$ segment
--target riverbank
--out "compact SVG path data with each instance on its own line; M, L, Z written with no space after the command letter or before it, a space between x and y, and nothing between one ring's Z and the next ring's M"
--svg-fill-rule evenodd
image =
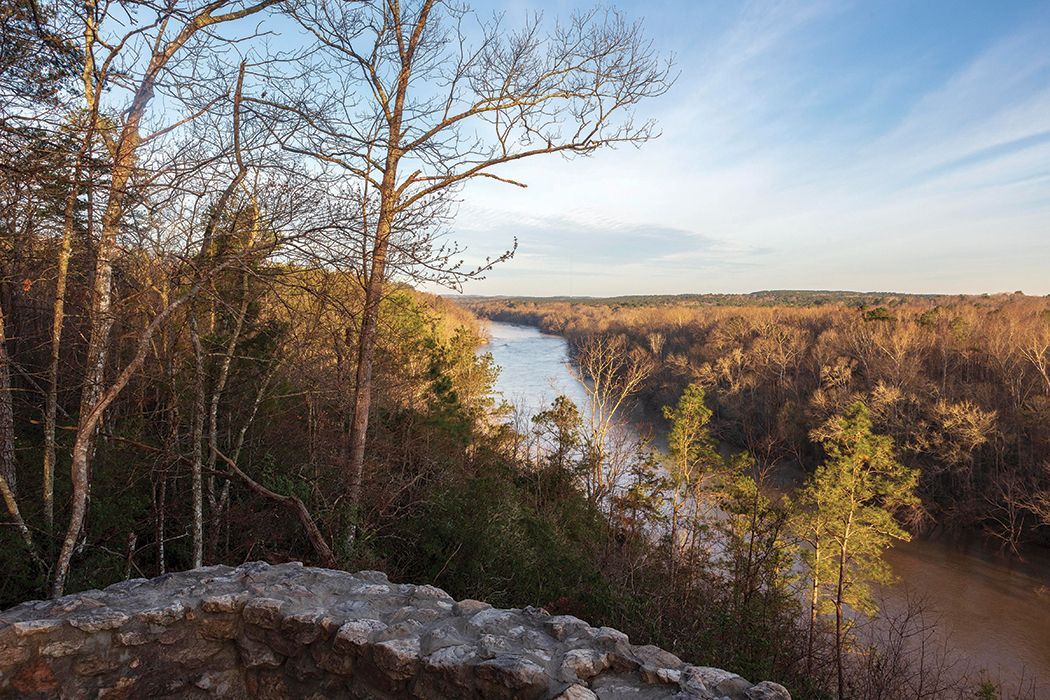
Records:
M888 560L902 583L883 591L888 613L906 608L908 599L923 597L937 618L945 640L957 650L959 664L984 669L992 676L1023 683L1037 675L1034 687L1041 696L1050 696L1050 598L1045 590L1050 580L1050 558L1035 556L1023 563L993 553L977 541L939 536L900 544L888 552ZM566 341L559 336L547 334L534 327L490 322L491 342L484 348L503 369L495 388L505 396L541 409L559 393L564 393L584 407L587 396L570 371Z

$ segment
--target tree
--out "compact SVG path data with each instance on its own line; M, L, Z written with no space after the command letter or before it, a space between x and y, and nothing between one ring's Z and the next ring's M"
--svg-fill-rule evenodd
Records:
M109 87L128 100L119 120L105 136L110 160L109 180L103 189L104 206L95 253L83 390L72 455L71 474L73 493L69 524L63 539L53 574L52 594L58 597L62 593L72 556L86 516L90 481L89 465L98 426L104 412L144 360L152 333L189 297L181 296L155 317L141 338L141 350L108 386L105 379L109 350L110 332L115 322L113 284L114 263L129 204L136 189L135 177L142 165L138 156L144 145L161 137L198 117L227 95L220 95L185 116L144 132L151 102L164 79L175 71L180 61L193 62L202 46L192 42L202 36L218 42L215 27L260 13L278 0L262 0L250 5L235 0L217 0L187 11L170 4L143 17L143 25L122 31L114 21L115 36L102 36L99 22L106 17L110 6L100 8L90 2L85 11L84 100L96 115L99 96ZM128 9L150 13L149 8L135 6ZM143 33L151 37L144 45L138 42ZM104 56L97 62L95 52L100 46ZM203 284L191 285L193 295ZM141 55L134 56L135 49L142 49Z
M550 407L532 417L534 429L547 442L547 460L551 467L560 471L570 468L573 464L573 460L582 444L581 432L582 422L578 407L566 395L560 395L555 398Z
M669 466L671 489L671 524L670 537L672 582L675 574L676 554L679 547L678 536L679 513L682 506L691 499L694 505L702 498L703 483L721 466L722 461L710 436L707 427L713 412L706 406L704 389L695 384L689 384L684 389L675 407L665 406L663 410L664 416L670 423L668 442L671 459Z
M862 402L856 402L842 415L832 418L811 435L824 449L826 458L802 489L798 499L800 511L796 519L797 532L814 548L808 560L813 586L813 608L815 617L825 577L835 615L835 648L838 697L847 697L843 667L844 639L848 631L845 606L867 615L875 612L870 584L891 582L892 574L882 555L894 540L909 541L910 535L896 522L895 513L919 505L915 492L919 473L898 463L891 438L873 433L869 411Z
M615 11L593 9L545 29L539 15L531 15L518 29L509 29L501 15L483 22L467 6L433 0L368 0L352 3L326 1L290 3L289 13L322 47L304 59L321 82L268 99L260 95L255 103L277 110L283 116L274 122L286 147L360 180L361 218L352 228L365 236L359 279L365 295L357 337L354 394L345 477L350 507L358 508L371 404L378 320L386 283L397 274L437 279L453 286L470 273L445 254L434 254L434 228L406 227L401 223L421 208L438 207L468 181L484 178L525 186L492 171L506 164L544 154L587 155L607 146L644 143L655 135L652 122L635 123L632 109L643 100L664 93L670 85L668 65L662 62L639 26Z
M586 448L587 471L585 481L588 497L596 504L615 489L630 457L630 452L634 442L623 428L622 420L631 407L631 401L654 369L651 357L644 353L632 352L623 336L600 334L586 337L575 343L572 349L574 362L572 370L582 385L589 398L587 416L589 431Z

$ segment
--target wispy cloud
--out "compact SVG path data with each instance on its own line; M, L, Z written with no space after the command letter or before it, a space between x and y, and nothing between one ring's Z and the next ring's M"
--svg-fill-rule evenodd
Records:
M531 184L525 192L488 183L468 188L457 235L481 253L518 236L521 255L467 291L530 293L530 278L548 294L550 285L566 285L565 268L587 277L578 293L604 294L664 291L744 290L775 287L857 287L956 292L1021 288L1034 293L1050 293L1050 94L1050 13L1037 7L985 27L981 17L957 17L951 34L938 34L906 6L884 10L881 17L867 3L760 3L733 5L667 1L637 6L661 40L680 54L682 76L674 92L654 107L665 137L639 150L622 149L582 160L522 163L510 174ZM978 11L974 6L949 4L941 9L958 14ZM896 30L893 41L871 29L878 24Z

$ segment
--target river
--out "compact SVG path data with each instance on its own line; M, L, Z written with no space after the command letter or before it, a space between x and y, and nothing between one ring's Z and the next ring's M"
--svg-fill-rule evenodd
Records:
M942 538L917 538L911 542L898 544L887 555L899 583L883 592L886 609L902 608L909 592L922 596L939 619L940 627L963 664L1002 678L1009 690L1026 678L1025 686L1039 697L1050 698L1050 557L1032 555L1024 562L998 554L981 540L959 541ZM586 393L570 372L567 345L562 337L542 333L534 327L489 322L490 343L484 348L501 368L495 390L529 417L548 405L559 394L565 394L583 409L587 402Z

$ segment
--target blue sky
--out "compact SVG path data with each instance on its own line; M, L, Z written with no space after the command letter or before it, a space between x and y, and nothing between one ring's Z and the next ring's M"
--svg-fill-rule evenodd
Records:
M1050 294L1050 3L971 0L891 2L706 2L698 0L625 0L615 4L643 21L660 46L676 55L680 78L671 93L643 109L659 120L664 136L640 149L620 149L573 161L551 158L516 164L500 173L529 183L525 190L486 181L466 188L453 235L480 258L506 247L516 235L520 246L515 258L464 289L473 294L586 295L748 291L777 288L883 290L958 293L1022 290L1031 294ZM540 8L549 18L588 4L565 0L488 0L479 7L505 8L512 17Z

